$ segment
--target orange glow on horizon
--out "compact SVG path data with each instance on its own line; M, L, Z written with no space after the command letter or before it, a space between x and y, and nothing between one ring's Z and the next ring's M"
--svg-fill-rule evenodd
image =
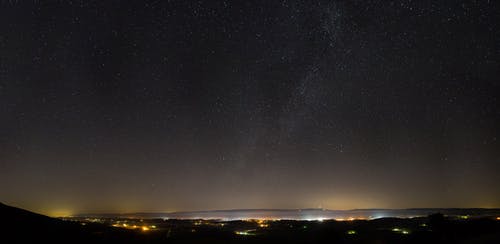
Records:
M65 209L55 209L57 210L52 210L48 212L47 213L48 216L53 217L68 217L72 216L72 211Z

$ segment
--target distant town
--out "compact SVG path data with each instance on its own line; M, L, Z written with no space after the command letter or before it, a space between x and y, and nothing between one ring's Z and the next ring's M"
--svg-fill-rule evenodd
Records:
M287 228L291 231L304 230L324 222L330 223L337 222L352 222L346 226L352 226L368 220L387 219L397 219L398 225L383 225L379 230L388 231L398 234L407 235L413 232L430 231L427 216L438 213L450 220L463 221L475 219L488 219L500 221L500 209L437 209L368 209L346 210L304 209L290 210L286 209L224 210L169 213L143 213L121 214L95 214L83 215L61 218L67 221L75 221L83 225L98 223L113 227L147 232L165 230L171 235L172 231L177 232L195 233L201 231L223 231L230 232L236 235L249 236L265 234L277 228ZM346 228L344 232L348 235L356 235L358 230L351 228Z
M226 243L358 243L457 243L500 243L500 211L496 209L417 209L395 210L381 209L340 211L319 209L281 210L233 210L190 212L161 214L153 213L83 215L67 217L52 218L21 209L0 204L0 212L8 224L2 228L2 237L7 243L16 242L30 242L42 240L51 243L123 243L196 243L206 242L211 243L221 242Z
M436 213L441 213L452 218L464 219L468 218L493 217L500 216L500 209L472 208L423 208L401 209L364 209L342 210L332 210L316 208L309 208L307 209L246 209L224 210L159 213L128 213L118 214L114 213L104 214L78 214L65 219L119 219L123 218L128 219L194 219L229 221L238 220L250 220L254 219L267 220L289 220L312 221L335 220L339 221L352 220L370 220L382 218L409 218L424 217Z

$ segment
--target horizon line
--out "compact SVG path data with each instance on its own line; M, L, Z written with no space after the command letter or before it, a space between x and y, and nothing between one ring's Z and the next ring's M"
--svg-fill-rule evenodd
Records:
M221 212L244 211L298 211L309 210L332 211L355 211L392 210L432 210L430 209L439 210L500 210L500 207L435 207L413 207L409 208L365 208L343 209L314 208L240 208L221 209L205 210L193 210L171 211L145 211L123 212L85 212L72 214L71 216L94 215L116 215L139 214L175 214L184 213Z

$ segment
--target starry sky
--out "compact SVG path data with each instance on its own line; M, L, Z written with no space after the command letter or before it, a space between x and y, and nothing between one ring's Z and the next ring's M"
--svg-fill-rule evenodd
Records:
M438 207L500 207L500 84L500 18L498 1L398 1L366 0L340 1L96 1L5 1L0 2L0 183L0 201L50 215L96 212L173 211L250 208L327 208L332 209Z

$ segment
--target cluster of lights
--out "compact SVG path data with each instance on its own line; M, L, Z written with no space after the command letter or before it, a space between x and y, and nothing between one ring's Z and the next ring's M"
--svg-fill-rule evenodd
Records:
M269 227L269 223L268 225L265 220L259 219L261 220L257 220L257 222L258 226L262 228L266 228Z
M206 225L213 226L223 227L227 224L219 222L214 222L199 220L195 221L194 220L193 225L196 226Z
M154 225L147 226L145 225L140 226L136 225L131 225L124 223L122 224L116 223L111 226L116 227L130 229L141 229L143 231L148 231L152 229L156 229L157 227Z
M249 230L235 231L235 233L236 235L240 235L247 236L255 235L255 229L251 229L253 230Z
M315 221L322 222L328 218L320 217L318 218L309 218L304 220L309 221Z
M333 220L340 221L349 221L362 220L366 220L366 218L359 217L355 218L354 217L350 217L348 218L336 218Z
M97 218L85 218L86 223L87 222L98 223L103 223L104 221L104 220Z
M244 219L243 221L249 222L253 222L257 224L260 228L265 228L269 227L269 221L280 221L276 219L265 218L263 219ZM223 226L223 224L220 225Z
M354 235L358 233L354 230L348 230L347 233L349 235Z
M262 217L264 218L251 218L241 219L242 221L251 222L266 222L275 221L279 221L282 219L276 218Z
M406 234L404 235L410 234L410 231L405 229L395 228L393 228L392 231L395 232L402 234Z

